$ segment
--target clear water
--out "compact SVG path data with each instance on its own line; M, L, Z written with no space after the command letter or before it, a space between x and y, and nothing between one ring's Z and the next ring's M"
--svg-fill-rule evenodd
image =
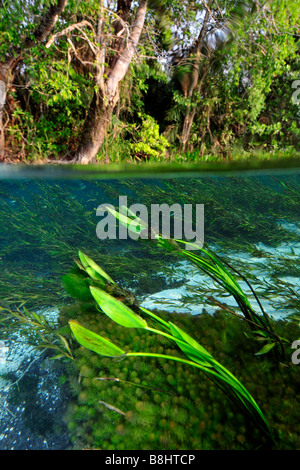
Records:
M2 172L0 182L0 305L3 309L0 336L0 449L62 449L79 448L134 449L246 448L247 423L241 422L231 437L224 437L228 419L214 410L193 412L196 435L191 443L191 425L184 415L191 415L194 394L186 395L180 374L176 381L149 383L141 368L136 375L134 365L123 364L116 371L129 382L140 378L129 392L131 401L119 402L116 398L123 390L98 389L96 409L92 398L85 400L84 395L99 372L99 363L91 376L83 374L80 368L88 359L83 356L71 361L62 358L55 361L50 359L57 351L36 347L44 342L43 332L32 323L27 327L13 316L7 321L3 321L8 312L34 312L46 319L53 330L67 322L64 311L74 305L73 316L79 315L78 304L65 290L61 276L70 272L79 249L89 255L122 287L131 290L142 307L152 310L168 312L175 320L184 314L190 318L191 334L202 316L208 319L207 330L211 337L212 354L220 354L220 338L212 338L211 319L230 311L240 313L235 299L196 266L157 247L149 240L99 240L95 230L99 221L95 211L100 204L110 204L118 208L119 196L128 196L128 205L142 203L150 210L152 204L204 204L204 226L205 244L236 270L234 274L255 310L261 314L261 310L246 280L250 282L265 312L279 325L289 325L293 317L300 316L299 295L300 211L300 170L270 170L266 172L178 175L153 175L149 177L90 177L53 169L33 174ZM300 407L295 407L298 382L287 384L290 389L285 408L275 408L273 397L287 387L284 376L279 375L273 385L264 383L264 399L270 401L272 410L265 409L281 438L276 448L298 448ZM159 387L168 386L167 395L178 396L178 403L144 393L151 385ZM130 421L131 411L144 416L144 438L141 442L135 428L142 424L138 421ZM300 365L291 363L289 347L285 363L294 378L298 374ZM260 396L260 381L253 378L250 388L254 397ZM290 340L299 340L299 320L294 323ZM157 374L168 378L170 374L157 362ZM238 357L237 349L223 354L222 359L226 362L226 354ZM101 372L114 373L105 362ZM148 403L145 410L139 410L139 403ZM227 348L232 340L222 338ZM285 416L294 414L290 423ZM112 407L99 406L100 401ZM238 369L231 372L243 375Z

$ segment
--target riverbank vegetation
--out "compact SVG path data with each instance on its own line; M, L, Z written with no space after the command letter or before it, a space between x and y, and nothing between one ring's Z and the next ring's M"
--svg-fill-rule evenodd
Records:
M299 98L299 0L279 0L262 3L256 0L227 0L221 4L214 0L207 1L143 0L137 3L130 0L79 2L60 0L23 3L1 0L0 6L0 161L41 163L50 162L104 163L115 162L179 162L215 161L258 158L297 157L299 150L300 117Z

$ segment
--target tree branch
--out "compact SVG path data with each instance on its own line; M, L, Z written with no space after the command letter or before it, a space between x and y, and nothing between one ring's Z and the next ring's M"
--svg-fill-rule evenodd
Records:
M128 69L137 47L144 24L147 8L147 0L141 0L138 7L134 23L132 28L132 32L129 37L128 41L127 46L121 54L112 70L107 80L106 85L106 97L110 103L115 96L119 82L123 79Z
M46 12L42 17L39 24L30 36L26 37L20 47L20 54L24 50L28 50L38 43L40 43L49 35L57 20L59 16L62 12L66 6L67 0L57 0L57 3L55 5L51 4Z
M83 33L81 29L84 26L88 26L91 28L95 36L95 32L93 27L91 23L86 20L84 20L78 23L74 24L73 24L62 30L52 35L49 39L46 44L46 48L50 48L50 47L56 39L62 36L67 35L72 31L75 29L77 29ZM95 46L91 47L92 51L95 53L94 47Z

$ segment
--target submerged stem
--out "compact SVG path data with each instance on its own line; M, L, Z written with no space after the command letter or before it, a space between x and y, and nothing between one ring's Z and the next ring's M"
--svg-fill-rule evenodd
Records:
M230 383L227 382L231 389L253 418L253 413L249 410L247 405L244 401L245 398L253 408L253 410L259 417L263 422L265 427L264 428L268 435L272 435L264 416L259 407L253 398L240 382L236 378L235 380L236 384ZM128 357L154 357L160 359L166 359L178 362L192 366L197 368L208 374L212 375L218 380L224 381L224 376L213 370L212 368L201 365L192 361L173 356L165 355L157 353L130 352L129 352L125 355ZM236 385L241 388L241 392L237 389ZM227 370L221 366L220 370ZM234 378L231 373L230 375Z

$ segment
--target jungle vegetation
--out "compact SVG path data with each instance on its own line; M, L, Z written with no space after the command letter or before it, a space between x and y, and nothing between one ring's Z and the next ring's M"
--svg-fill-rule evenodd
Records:
M186 161L215 160L271 156L297 156L299 151L299 39L300 35L299 0L277 0L262 2L254 0L197 1L153 0L134 2L130 0L54 0L14 1L0 0L0 162L73 162L82 163L101 162Z

